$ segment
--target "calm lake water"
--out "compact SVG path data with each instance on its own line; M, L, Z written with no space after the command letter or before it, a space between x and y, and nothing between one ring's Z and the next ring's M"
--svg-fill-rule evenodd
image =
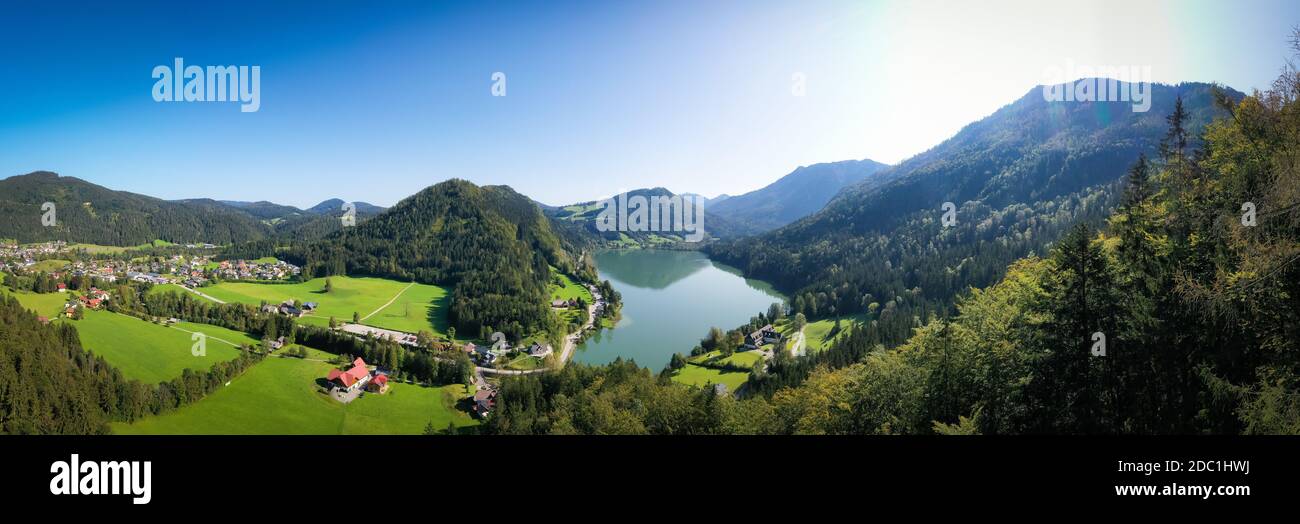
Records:
M622 318L613 330L604 330L579 346L573 358L578 362L600 364L622 357L657 372L667 365L674 352L688 353L704 337L712 326L730 329L746 322L773 303L782 301L784 297L765 282L743 278L736 269L713 262L702 254L692 251L620 250L597 252L596 259L601 279L608 279L623 298Z

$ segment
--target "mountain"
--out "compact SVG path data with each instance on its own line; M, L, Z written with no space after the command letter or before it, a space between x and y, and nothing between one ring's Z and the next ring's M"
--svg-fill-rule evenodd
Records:
M814 317L866 311L893 317L896 339L905 339L917 321L938 309L947 309L955 296L972 286L984 287L998 281L1010 262L1032 253L1039 253L1068 228L1079 221L1099 222L1116 203L1121 178L1140 153L1152 154L1167 128L1165 120L1181 95L1191 129L1199 129L1217 113L1212 85L1191 82L1175 86L1152 84L1150 112L1133 113L1129 102L1046 102L1039 87L987 117L971 124L943 143L894 167L844 189L817 213L759 237L708 246L709 255L793 293L793 308ZM943 228L944 204L953 203L956 223ZM1230 90L1228 96L1240 99L1242 94Z
M338 198L334 198L323 201L305 211L317 214L337 215L341 214L344 204L348 202ZM358 216L367 215L374 215L383 212L385 208L364 202L352 202Z
M551 266L570 274L594 280L594 270L584 265L575 249L558 234L549 220L531 200L506 186L479 186L457 178L428 187L370 219L339 230L319 240L299 243L282 256L303 266L305 275L318 276L345 274L370 275L453 287L448 319L467 337L485 336L493 330L502 331L515 340L522 336L553 328L547 287Z
M680 231L671 230L676 226L673 219L663 222L658 231L631 231L626 229L602 231L598 228L596 219L605 208L599 201L588 201L565 206L543 208L546 215L554 220L570 239L577 243L585 245L600 245L610 247L671 247L688 243L690 232L695 226L689 218L684 220ZM704 235L701 242L721 238L735 238L757 232L757 230L708 211L708 205L706 200L701 229ZM678 195L663 187L632 190L626 193L628 198L642 197L648 200L654 197L670 198ZM618 214L619 199L613 199L611 209ZM681 197L692 197L697 195L682 192ZM629 204L629 208L634 211L637 206Z
M688 197L697 198L702 200L702 204L705 209L709 209L714 205L727 200L732 197L730 195L724 194L719 195L713 198L709 198L699 194L693 193L680 193L684 197Z
M884 182L886 178L871 176L886 170L890 166L868 159L815 164L800 167L769 185L751 192L715 201L710 205L706 204L707 209L733 222L747 224L763 231L774 229L809 215L821 209L837 193L846 186L864 182L874 186Z
M0 223L0 238L14 238L21 242L56 240L125 246L148 243L159 239L174 243L203 242L221 244L265 238L271 230L249 214L213 200L203 199L181 202L173 202L128 192L111 190L73 177L66 177L50 172L41 171L0 180L0 216L5 217ZM42 227L43 206L45 202L54 203L56 226Z
M218 202L245 212L261 220L270 220L287 218L304 214L302 210L292 206L282 205L266 201L251 202L220 200ZM184 200L180 202L189 202L193 200Z

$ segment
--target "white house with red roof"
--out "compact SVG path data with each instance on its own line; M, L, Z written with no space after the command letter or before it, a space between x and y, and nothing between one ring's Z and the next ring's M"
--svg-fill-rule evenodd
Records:
M352 368L345 372L338 369L331 370L327 376L327 380L335 385L336 388L340 388L350 392L365 386L371 378L369 371L366 364L362 358L359 357L354 360Z

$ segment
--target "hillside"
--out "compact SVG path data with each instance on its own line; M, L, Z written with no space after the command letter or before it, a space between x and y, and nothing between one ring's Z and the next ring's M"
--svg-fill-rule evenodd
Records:
M133 193L112 190L72 177L61 176L50 172L36 172L0 180L0 215L9 218L0 222L0 238L14 238L21 242L56 240L118 246L140 245L158 239L174 243L197 242L223 244L267 237L271 230L250 215L213 200L172 202ZM55 204L57 224L51 227L42 226L42 205L45 201Z
M1152 153L1166 129L1166 119L1180 94L1188 111L1190 129L1200 129L1215 112L1211 85L1191 83L1177 86L1152 85L1154 105L1148 113L1133 113L1128 102L1096 103L1046 102L1039 87L988 117L971 124L941 144L878 175L889 180L882 185L870 179L846 188L818 213L756 238L710 246L711 256L795 293L794 309L815 316L877 310L893 317L893 341L906 338L917 319L949 306L953 297L970 286L985 287L997 281L1012 260L1039 252L1078 221L1100 221L1116 203L1117 184L1140 152ZM946 229L939 224L945 201L957 205L956 224Z
M298 244L284 256L302 265L308 276L343 274L371 275L454 287L448 318L466 336L478 336L490 328L508 333L512 338L550 328L547 285L550 265L567 273L594 276L592 269L579 270L579 258L532 201L505 186L477 186L464 180L449 180L422 190L368 221L337 231L320 240Z
M844 187L869 180L868 185L873 187L882 183L887 178L871 176L889 169L888 165L868 159L863 159L801 166L778 180L760 189L740 195L723 198L705 206L709 211L733 222L746 224L762 231L768 231L785 225L818 211Z

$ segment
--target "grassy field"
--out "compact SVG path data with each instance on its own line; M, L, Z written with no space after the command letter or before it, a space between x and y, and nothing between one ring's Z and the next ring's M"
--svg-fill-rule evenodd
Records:
M575 282L566 275L558 272L552 267L552 282L549 286L552 300L566 300L580 298L584 301L589 304L594 300L590 292L586 287ZM563 285L556 285L553 281L558 279Z
M449 298L448 290L438 286L406 283L380 278L335 276L330 278L333 289L330 293L324 293L325 277L294 284L225 282L200 289L204 293L227 302L238 302L256 305L265 302L278 304L288 299L319 303L319 309L299 320L304 323L322 326L327 325L329 317L334 316L340 321L350 322L355 311L362 317L374 314L361 323L378 327L410 332L427 329L438 335L445 335L446 323L446 310ZM391 300L392 304L380 309ZM435 321L430 321L431 311Z
M421 330L429 330L438 335L445 336L448 325L446 312L450 302L450 295L446 289L438 286L416 284L408 288L390 305L362 321L363 324L406 332L417 332ZM436 314L431 317L430 312L431 308ZM370 313L362 313L363 316Z
M62 312L64 304L70 299L70 295L66 293L49 293L43 294L24 292L14 292L6 288L0 287L0 293L10 294L16 297L24 308L35 311L38 315L53 319Z
M47 273L60 270L71 264L71 261L59 259L49 259L35 262L35 263L27 269L32 272L43 272Z
M834 340L847 334L849 328L856 323L863 320L863 315L854 315L823 319L808 323L804 329L805 339L805 344L810 352L818 352L829 347ZM840 321L841 329L835 336L831 336L836 320Z
M161 416L148 418L129 424L113 423L113 433L125 434L419 434L429 422L440 430L453 423L458 427L475 426L478 421L455 407L458 400L471 395L466 386L458 385L430 388L404 384L393 384L386 395L367 394L348 405L341 404L318 392L316 384L333 366L326 363L287 358L271 357L257 364L243 375L199 402Z
M79 250L84 250L90 254L115 254L124 252L130 250L142 249L152 247L160 247L174 244L160 240L156 240L151 243L132 246L111 246L82 243L75 243L68 246L70 249Z
M168 293L172 292L184 294L188 294L191 293L178 284L172 284L153 285L150 289L148 293L150 295L161 293ZM191 295L194 296L198 295Z
M711 361L715 361L720 364L733 364L747 367L751 367L756 363L763 360L763 356L759 351L755 350L739 351L726 358L721 358L721 353L717 349L688 359L689 362L698 363Z
M245 334L220 327L182 322L170 328L121 314L94 310L85 312L83 320L71 321L78 331L83 347L93 351L122 372L124 376L152 384L176 378L185 368L204 370L216 362L234 359L239 352L235 347L223 342L256 344L261 343ZM191 351L194 344L191 332L201 332L209 337L206 342L206 356L194 356Z
M742 384L748 380L749 372L728 372L699 366L692 364L688 364L683 368L674 373L672 380L679 383L697 386L704 386L711 383L716 384L721 383L726 385L729 392L735 392Z

